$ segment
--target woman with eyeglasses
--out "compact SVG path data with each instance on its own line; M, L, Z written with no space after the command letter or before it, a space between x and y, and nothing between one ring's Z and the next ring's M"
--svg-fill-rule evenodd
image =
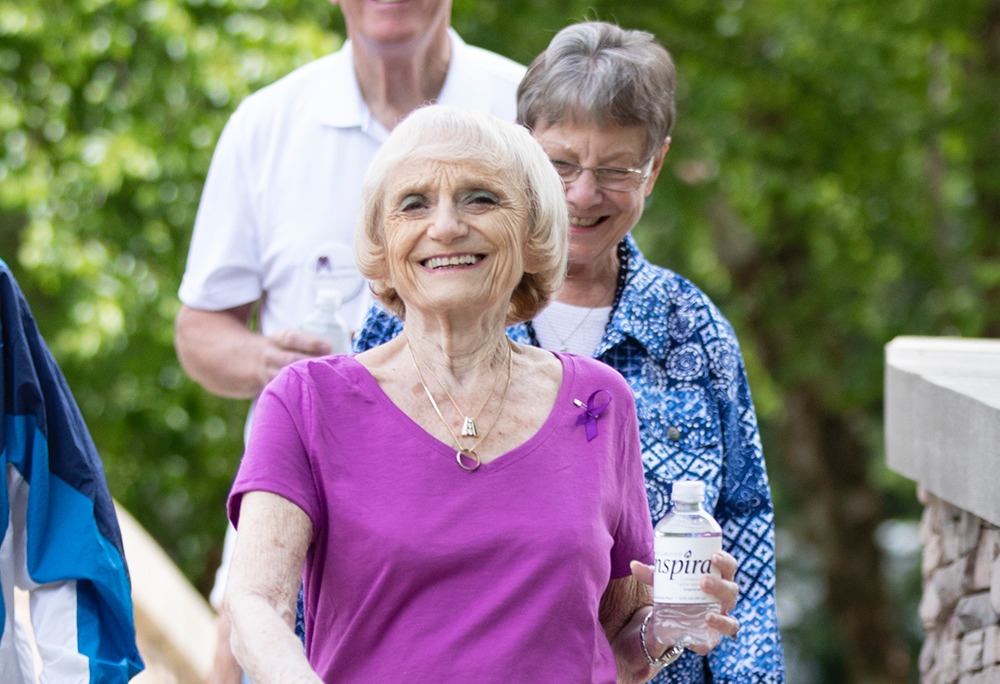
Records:
M737 637L725 639L707 655L689 652L659 672L656 682L739 682L774 683L784 681L784 663L775 607L774 524L772 503L755 413L739 345L731 325L705 294L683 276L647 261L631 234L663 168L674 120L675 69L669 53L647 32L623 29L605 22L584 22L562 29L530 66L518 90L518 117L530 128L563 180L570 219L568 276L550 304L530 320L507 329L511 339L556 351L591 356L617 369L631 386L637 405L647 494L654 522L667 514L673 481L696 478L706 483L706 507L723 526L724 547L738 562L739 599L729 615L741 625ZM401 324L386 312L373 310L355 345L366 349L397 335Z

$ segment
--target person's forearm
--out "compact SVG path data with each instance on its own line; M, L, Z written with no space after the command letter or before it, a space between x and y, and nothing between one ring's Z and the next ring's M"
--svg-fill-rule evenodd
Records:
M619 684L629 684L645 682L652 678L661 667L650 665L642 648L642 624L647 614L651 613L651 607L642 607L635 611L629 620L621 629L612 641L612 646L616 660ZM645 634L647 649L654 658L661 656L664 649L656 644L651 634Z
M234 654L250 680L256 684L316 684L322 682L311 668L304 654L302 645L291 626L295 615L283 619L270 603L263 598L250 595L236 595L227 599L226 605L232 620L231 643Z
M220 396L245 399L256 397L268 379L262 372L262 358L268 342L263 336L248 329L247 324L252 304L228 311L212 312L183 307L177 317L175 329L175 347L182 366L189 376L209 391Z
M243 495L240 507L239 527L224 602L231 621L231 640L233 653L254 684L316 683L320 681L311 668L294 629L296 601L301 583L303 563L312 533L311 521L301 508L282 497L268 492L252 491Z
M253 398L287 365L300 359L330 353L330 343L319 337L296 329L279 330L265 336L252 331L247 327L255 304L251 303L223 311L205 311L183 306L177 317L175 329L175 344L179 360L189 376L212 393L231 398Z
M643 649L643 621L651 612L651 597L652 567L633 560L632 567L633 576L610 581L601 601L599 617L615 656L619 684L629 684L648 681L661 667L650 663L646 656L647 651L652 659L662 656L664 649L656 644L652 634L645 634L646 650Z

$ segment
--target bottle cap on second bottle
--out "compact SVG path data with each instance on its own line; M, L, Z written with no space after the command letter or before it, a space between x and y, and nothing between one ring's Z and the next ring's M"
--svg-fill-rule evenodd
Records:
M704 498L705 485L702 481L696 480L680 480L673 483L671 499L675 501L694 503L702 503Z

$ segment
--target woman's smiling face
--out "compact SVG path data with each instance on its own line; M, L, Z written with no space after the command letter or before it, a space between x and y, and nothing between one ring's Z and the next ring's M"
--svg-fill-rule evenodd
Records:
M569 236L569 268L614 259L616 245L636 224L642 215L645 199L651 192L662 165L663 155L659 150L651 161L646 155L646 129L640 126L612 127L601 128L591 123L568 122L552 125L539 124L534 129L534 135L551 159L577 165L586 169L576 180L564 183L570 219ZM609 190L599 186L591 170L598 167L612 167L622 169L642 169L644 177L633 190Z
M433 311L467 309L478 311L495 307L505 312L512 293L524 274L523 244L529 212L525 193L509 175L471 160L451 161L412 159L396 168L383 196L384 235L389 285L395 288L408 310Z

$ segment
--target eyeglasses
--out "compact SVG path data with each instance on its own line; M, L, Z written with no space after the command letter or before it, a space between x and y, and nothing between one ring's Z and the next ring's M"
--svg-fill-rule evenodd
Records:
M641 168L599 167L583 167L577 164L555 159L550 160L560 178L567 184L575 181L581 176L583 171L588 170L592 172L596 184L603 189L615 191L636 191L648 177L652 166L652 159L648 160Z

